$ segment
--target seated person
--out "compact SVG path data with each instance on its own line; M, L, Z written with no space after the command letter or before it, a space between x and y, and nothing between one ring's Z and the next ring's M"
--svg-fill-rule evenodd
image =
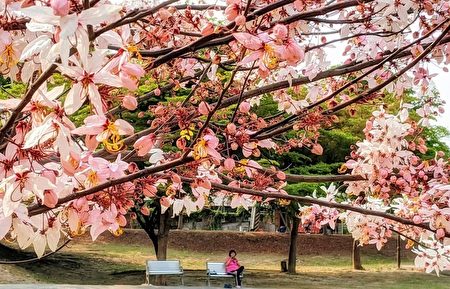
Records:
M226 267L226 272L229 274L235 275L236 277L237 284L236 288L241 288L241 280L240 276L244 269L244 267L240 265L238 260L236 257L237 254L235 250L230 250L229 253L229 258L228 256L225 263Z

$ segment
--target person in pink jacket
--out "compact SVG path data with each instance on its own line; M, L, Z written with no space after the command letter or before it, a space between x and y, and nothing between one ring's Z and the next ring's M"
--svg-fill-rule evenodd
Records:
M237 254L235 250L230 250L229 253L229 258L228 256L225 263L226 267L226 272L229 274L235 275L236 277L237 284L236 288L241 288L241 278L240 276L244 269L244 268L245 267L240 265L238 260L236 257Z

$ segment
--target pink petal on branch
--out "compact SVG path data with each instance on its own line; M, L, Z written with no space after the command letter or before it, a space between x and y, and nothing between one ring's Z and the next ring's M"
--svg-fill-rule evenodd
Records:
M311 152L314 154L318 155L322 155L323 153L323 147L319 144L317 143L313 145Z
M235 166L235 161L231 158L227 158L224 162L224 168L229 171L233 170Z
M258 50L262 48L263 48L263 43L261 39L256 36L253 35L248 33L239 32L237 33L233 33L233 35L237 41L243 45L245 47L252 50Z
M122 106L127 109L132 111L136 109L138 105L137 99L133 96L129 95L127 95L123 97L122 102Z
M199 113L201 113L203 115L207 115L211 112L209 104L204 101L202 101L199 105L198 109Z
M53 12L54 14L58 16L66 16L69 12L69 4L68 0L51 0L50 3L51 8L52 6Z
M153 147L156 139L156 136L153 134L149 134L138 139L133 146L136 151L138 156L144 156L148 154Z

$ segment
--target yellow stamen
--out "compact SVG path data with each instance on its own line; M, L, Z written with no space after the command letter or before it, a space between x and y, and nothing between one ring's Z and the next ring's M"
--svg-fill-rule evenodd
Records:
M137 46L135 45L128 45L127 47L127 51L131 53L132 54L136 54L139 60L142 60L142 57Z
M124 146L124 142L121 138L117 128L112 122L111 124L109 124L107 129L108 133L108 137L102 141L103 144L108 152L117 152L121 150Z
M123 229L119 227L116 231L111 231L112 234L117 237L123 234Z
M267 44L264 47L265 52L263 55L263 62L268 69L274 69L278 67L279 60L278 59L275 53L275 51L273 47Z
M186 140L190 140L193 135L194 135L193 131L192 131L189 129L185 129L180 132L180 136L181 138L185 138Z
M194 145L194 149L193 154L195 160L198 160L207 156L207 144L205 140L201 139Z
M96 186L99 182L99 178L96 171L91 170L88 174L85 183L86 181L86 185L91 186L89 187Z
M4 50L0 55L0 64L6 64L9 69L18 63L18 58L16 58L14 50L12 44L6 45Z

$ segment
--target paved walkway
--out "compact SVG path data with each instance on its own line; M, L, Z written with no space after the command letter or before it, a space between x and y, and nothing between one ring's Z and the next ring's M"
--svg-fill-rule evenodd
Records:
M212 287L190 286L162 286L142 285L138 286L132 285L72 285L50 284L0 284L0 289L222 289L222 287Z

